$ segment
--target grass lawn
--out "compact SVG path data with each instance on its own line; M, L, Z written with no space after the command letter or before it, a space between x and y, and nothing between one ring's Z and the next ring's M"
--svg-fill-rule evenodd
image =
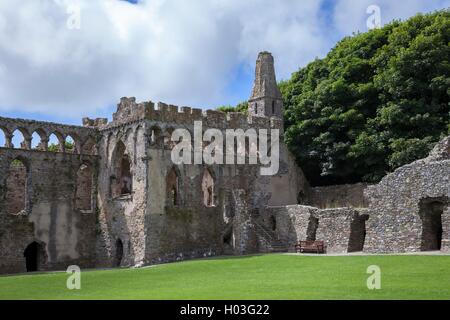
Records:
M450 299L450 256L321 256L305 256L277 254L249 256L201 259L137 269L119 269L92 271L83 271L81 277L81 290L67 290L66 285L68 274L59 272L0 277L0 299ZM366 281L369 276L366 272L368 265L378 265L381 269L381 290L367 290Z

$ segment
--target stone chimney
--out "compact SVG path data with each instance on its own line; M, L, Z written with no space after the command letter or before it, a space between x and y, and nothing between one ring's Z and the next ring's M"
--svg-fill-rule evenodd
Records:
M283 114L283 105L281 93L277 85L274 66L274 59L270 52L260 52L256 62L255 77L252 94L249 100L249 114L253 116L270 117L275 117L282 118Z

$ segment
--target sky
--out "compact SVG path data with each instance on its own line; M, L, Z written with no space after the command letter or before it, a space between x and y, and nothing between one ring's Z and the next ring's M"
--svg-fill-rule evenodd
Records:
M234 105L249 98L252 85L255 62L258 52L266 50L274 54L277 79L288 79L292 73L316 58L322 58L344 36L368 30L367 22L374 13L367 8L378 6L382 25L394 19L405 19L417 13L450 7L450 0L277 0L144 0L138 1L107 0L0 0L0 116L26 118L80 125L83 116L110 118L121 96L135 96L138 101L161 101L171 104L209 109L222 105Z

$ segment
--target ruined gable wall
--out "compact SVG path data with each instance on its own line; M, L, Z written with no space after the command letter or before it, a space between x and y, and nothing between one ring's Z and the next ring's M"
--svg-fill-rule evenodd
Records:
M433 161L433 159L422 159L400 168L388 175L378 184L367 189L365 194L369 200L369 213L370 217L367 223L367 234L365 250L369 252L402 252L421 251L422 221L419 214L419 204L421 200L429 198L450 198L450 160ZM450 227L448 201L442 217L442 251L449 251Z
M75 209L76 179L77 172L82 163L89 163L92 167L95 175L97 163L97 157L92 155L71 153L5 148L0 148L0 223L0 272L18 272L25 271L25 260L23 253L28 244L34 241L41 243L45 250L45 261L40 262L40 270L50 270L66 268L70 264L76 264L82 266L93 266L94 261L95 249L92 244L95 243L95 210L88 213ZM7 195L6 182L10 173L10 165L13 160L19 158L28 166L28 173L25 210L18 215L12 215L7 209L5 196ZM53 124L44 123L48 130L59 130L63 132L68 128L72 131L76 129L80 133L78 137L89 137L92 131L81 127L66 127ZM41 122L36 123L22 120L18 120L16 125L23 126L23 130L32 130L24 125L31 123L37 128ZM14 119L8 119L7 125L14 130ZM92 192L95 193L96 183Z

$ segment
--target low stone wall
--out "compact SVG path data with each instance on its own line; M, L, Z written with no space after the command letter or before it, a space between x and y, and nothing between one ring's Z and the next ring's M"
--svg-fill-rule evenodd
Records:
M368 203L364 195L364 190L370 185L366 183L358 183L354 184L350 184L316 187L310 188L305 204L322 209L331 208L351 207L358 208L362 208L367 207Z
M278 238L288 244L290 251L293 251L295 245L298 241L309 240L323 240L327 246L327 253L342 253L363 250L365 230L364 223L367 218L365 210L357 210L352 208L322 209L307 206L293 205L294 206L274 207L268 207L264 212L262 219L262 223L269 227L268 222L275 219L276 223L275 233Z

